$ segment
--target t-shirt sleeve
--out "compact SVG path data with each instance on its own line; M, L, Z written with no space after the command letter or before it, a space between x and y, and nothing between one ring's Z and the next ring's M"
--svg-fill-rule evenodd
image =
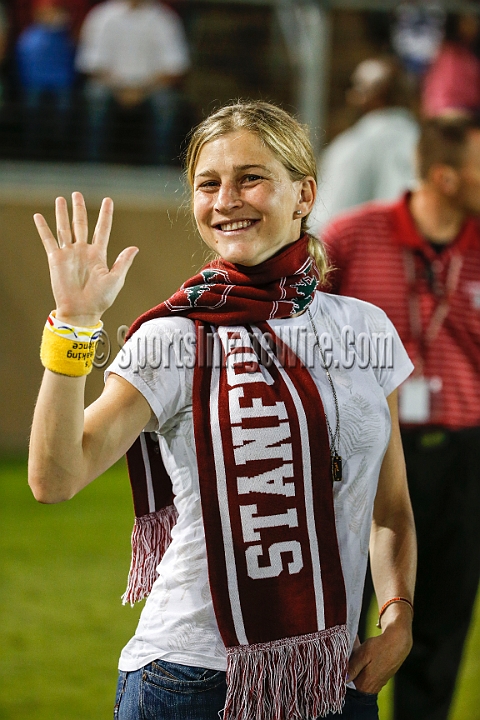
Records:
M371 359L371 364L378 381L386 396L390 395L411 373L414 368L395 327L386 314L378 308L371 306L372 312L366 313L371 343L370 347Z
M162 426L177 414L191 406L191 397L195 351L195 335L194 328L190 328L187 320L184 325L169 319L160 319L144 323L134 335L127 341L105 373L105 380L111 372L119 375L128 381L144 396L151 408L154 416L145 429L149 431L161 431Z

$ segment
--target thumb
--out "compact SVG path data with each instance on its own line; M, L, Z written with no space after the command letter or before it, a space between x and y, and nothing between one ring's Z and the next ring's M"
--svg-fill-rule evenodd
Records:
M367 653L366 653L364 644L363 644L356 647L353 651L350 657L348 666L347 679L348 682L353 681L361 672L368 663Z
M123 283L136 255L139 251L139 248L133 246L124 249L118 256L113 265L110 271L110 273L118 278Z

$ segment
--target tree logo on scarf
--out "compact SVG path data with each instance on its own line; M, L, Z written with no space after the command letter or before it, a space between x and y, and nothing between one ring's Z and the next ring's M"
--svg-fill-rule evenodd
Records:
M318 282L316 276L304 275L302 279L292 285L297 291L297 295L292 300L292 308L291 315L301 312L311 303L312 296L316 289Z
M231 284L227 272L219 269L205 269L200 271L200 273L207 284L211 285L216 283L227 284Z
M203 269L200 272L205 284L199 284L183 288L191 307L196 307L200 298L204 293L212 290L212 286L219 283L222 284L227 285L231 284L227 272L222 270Z
M207 285L196 285L189 288L184 289L188 301L191 307L196 307L201 296L211 288Z

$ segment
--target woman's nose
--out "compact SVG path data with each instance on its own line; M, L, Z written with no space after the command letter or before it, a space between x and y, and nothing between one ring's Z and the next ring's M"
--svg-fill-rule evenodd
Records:
M228 212L236 208L241 206L242 202L240 194L235 184L236 183L222 183L219 188L214 207L215 210L220 213Z

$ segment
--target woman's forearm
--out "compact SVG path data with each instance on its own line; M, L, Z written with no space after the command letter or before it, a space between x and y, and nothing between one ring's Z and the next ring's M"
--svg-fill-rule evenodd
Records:
M399 597L404 598L413 604L416 568L416 549L415 530L412 516L407 504L406 511L401 510L391 515L388 525L379 526L374 520L372 527L370 546L370 556L373 581L379 609L391 599ZM382 629L386 628L390 621L395 621L404 625L407 633L411 632L412 611L408 604L402 602L389 605L382 618Z
M416 569L416 538L414 520L408 489L405 464L398 422L396 394L388 399L392 421L392 431L389 445L382 464L374 509L370 542L370 556L373 580L379 608L392 597L405 597L413 603ZM387 614L393 615L404 610L392 607Z
M84 411L84 394L85 378L73 378L55 374L46 370L35 411L30 444L29 483L37 500L47 503L60 502L70 498L107 469L127 451L151 418L151 408L143 395L126 380L113 373L109 375L101 396Z
M36 499L46 503L54 503L69 499L85 485L85 468L83 446L85 377L69 377L45 370L34 414L31 432L29 458L29 483Z

